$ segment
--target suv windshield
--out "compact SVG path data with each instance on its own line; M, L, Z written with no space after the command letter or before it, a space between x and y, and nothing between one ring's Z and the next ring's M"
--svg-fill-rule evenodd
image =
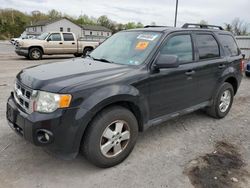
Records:
M45 40L48 35L48 33L43 33L36 38L40 40Z
M120 32L114 35L108 39L91 53L91 57L96 60L105 60L105 62L111 62L119 64L132 65L139 65L143 63L145 61L149 54L156 45L162 34L158 32L145 32L132 31L128 32Z

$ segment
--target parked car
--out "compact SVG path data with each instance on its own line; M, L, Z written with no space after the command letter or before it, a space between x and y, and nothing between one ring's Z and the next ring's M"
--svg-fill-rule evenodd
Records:
M132 150L136 142L138 133L171 119L203 108L210 116L219 119L227 115L231 107L241 81L244 69L241 53L232 34L221 29L209 29L203 25L201 29L191 28L192 24L186 24L181 28L159 27L152 27L123 31L116 33L85 57L57 63L46 64L24 69L16 77L15 88L7 101L7 117L9 125L16 132L27 140L38 146L42 146L59 156L66 158L74 158L80 150L90 162L100 167L110 167L118 164L124 160ZM43 39L48 39L47 34Z
M15 51L18 55L28 57L26 58L34 60L38 60L42 59L42 56L45 55L67 54L73 54L77 57L79 57L86 54L96 48L99 44L99 42L89 41L78 41L74 33L70 32L51 32L49 33L44 33L35 39L33 40L23 40L18 42L16 46L16 50Z
M250 61L249 61L246 66L245 75L248 77L250 77Z
M24 35L26 36L21 36L17 38L11 38L10 43L14 45L15 45L22 40L27 39L33 39L37 37L33 35Z

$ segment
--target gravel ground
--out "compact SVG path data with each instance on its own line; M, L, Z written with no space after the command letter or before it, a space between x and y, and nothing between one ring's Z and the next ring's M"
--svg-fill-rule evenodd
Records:
M34 187L42 188L67 187L141 187L145 188L150 187L186 188L199 187L205 188L209 186L198 184L196 186L195 182L212 181L216 184L220 177L214 177L213 180L207 179L200 181L199 177L189 176L185 171L192 164L196 164L198 160L204 156L209 156L216 149L215 145L218 143L229 143L226 146L234 145L239 153L237 158L241 162L234 175L228 171L229 177L226 181L232 181L229 187L250 187L248 171L250 173L250 129L250 118L249 114L250 108L250 79L244 78L237 94L232 108L227 117L221 120L216 120L207 116L200 111L171 120L159 126L151 128L145 132L139 135L138 141L135 148L129 157L121 164L115 167L107 169L99 169L88 163L82 156L78 156L75 160L69 161L64 161L53 157L44 152L42 148L36 147L15 134L8 126L5 117L6 107L6 101L13 87L13 82L16 74L23 68L39 64L58 61L62 61L73 56L59 56L47 57L41 61L29 61L22 57L15 55L13 47L7 43L0 43L0 154L0 187L17 187L21 188ZM210 168L215 171L219 168ZM223 163L224 167L229 163ZM193 178L197 178L194 182ZM245 178L238 177L239 175Z

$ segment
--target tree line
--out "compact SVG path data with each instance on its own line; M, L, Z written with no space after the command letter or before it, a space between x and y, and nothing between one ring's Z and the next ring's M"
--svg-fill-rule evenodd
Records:
M8 39L12 37L18 37L25 30L26 26L34 24L38 21L45 20L53 20L64 17L79 25L100 25L111 29L113 33L126 29L141 28L145 26L141 23L129 22L125 24L118 23L110 19L105 15L98 17L100 18L91 17L85 14L78 17L73 17L69 15L65 14L53 9L47 12L48 13L43 13L39 11L34 11L29 14L17 10L11 9L0 9L0 39ZM236 35L248 35L248 27L249 25L238 18L236 18L230 23L224 23L224 29L230 31ZM156 25L156 23L152 21L151 25ZM207 23L206 21L202 20L201 23Z
M89 15L81 15L78 17L73 17L69 15L65 14L53 9L47 12L48 13L43 13L39 11L34 11L29 14L17 10L11 9L0 9L0 39L8 39L12 37L18 37L25 30L26 26L31 25L37 22L37 21L46 20L53 20L61 18L66 18L79 25L99 25L104 26L112 30L113 34L114 33L121 30L127 29L140 28L145 26L141 23L129 22L125 24L117 23L113 21L106 16L105 15L101 16L99 18L91 17L87 16Z

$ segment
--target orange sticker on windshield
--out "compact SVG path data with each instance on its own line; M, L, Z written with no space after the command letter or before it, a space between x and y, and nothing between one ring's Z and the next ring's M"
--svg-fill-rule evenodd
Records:
M149 44L149 42L138 42L136 46L136 50L143 50L147 48Z

